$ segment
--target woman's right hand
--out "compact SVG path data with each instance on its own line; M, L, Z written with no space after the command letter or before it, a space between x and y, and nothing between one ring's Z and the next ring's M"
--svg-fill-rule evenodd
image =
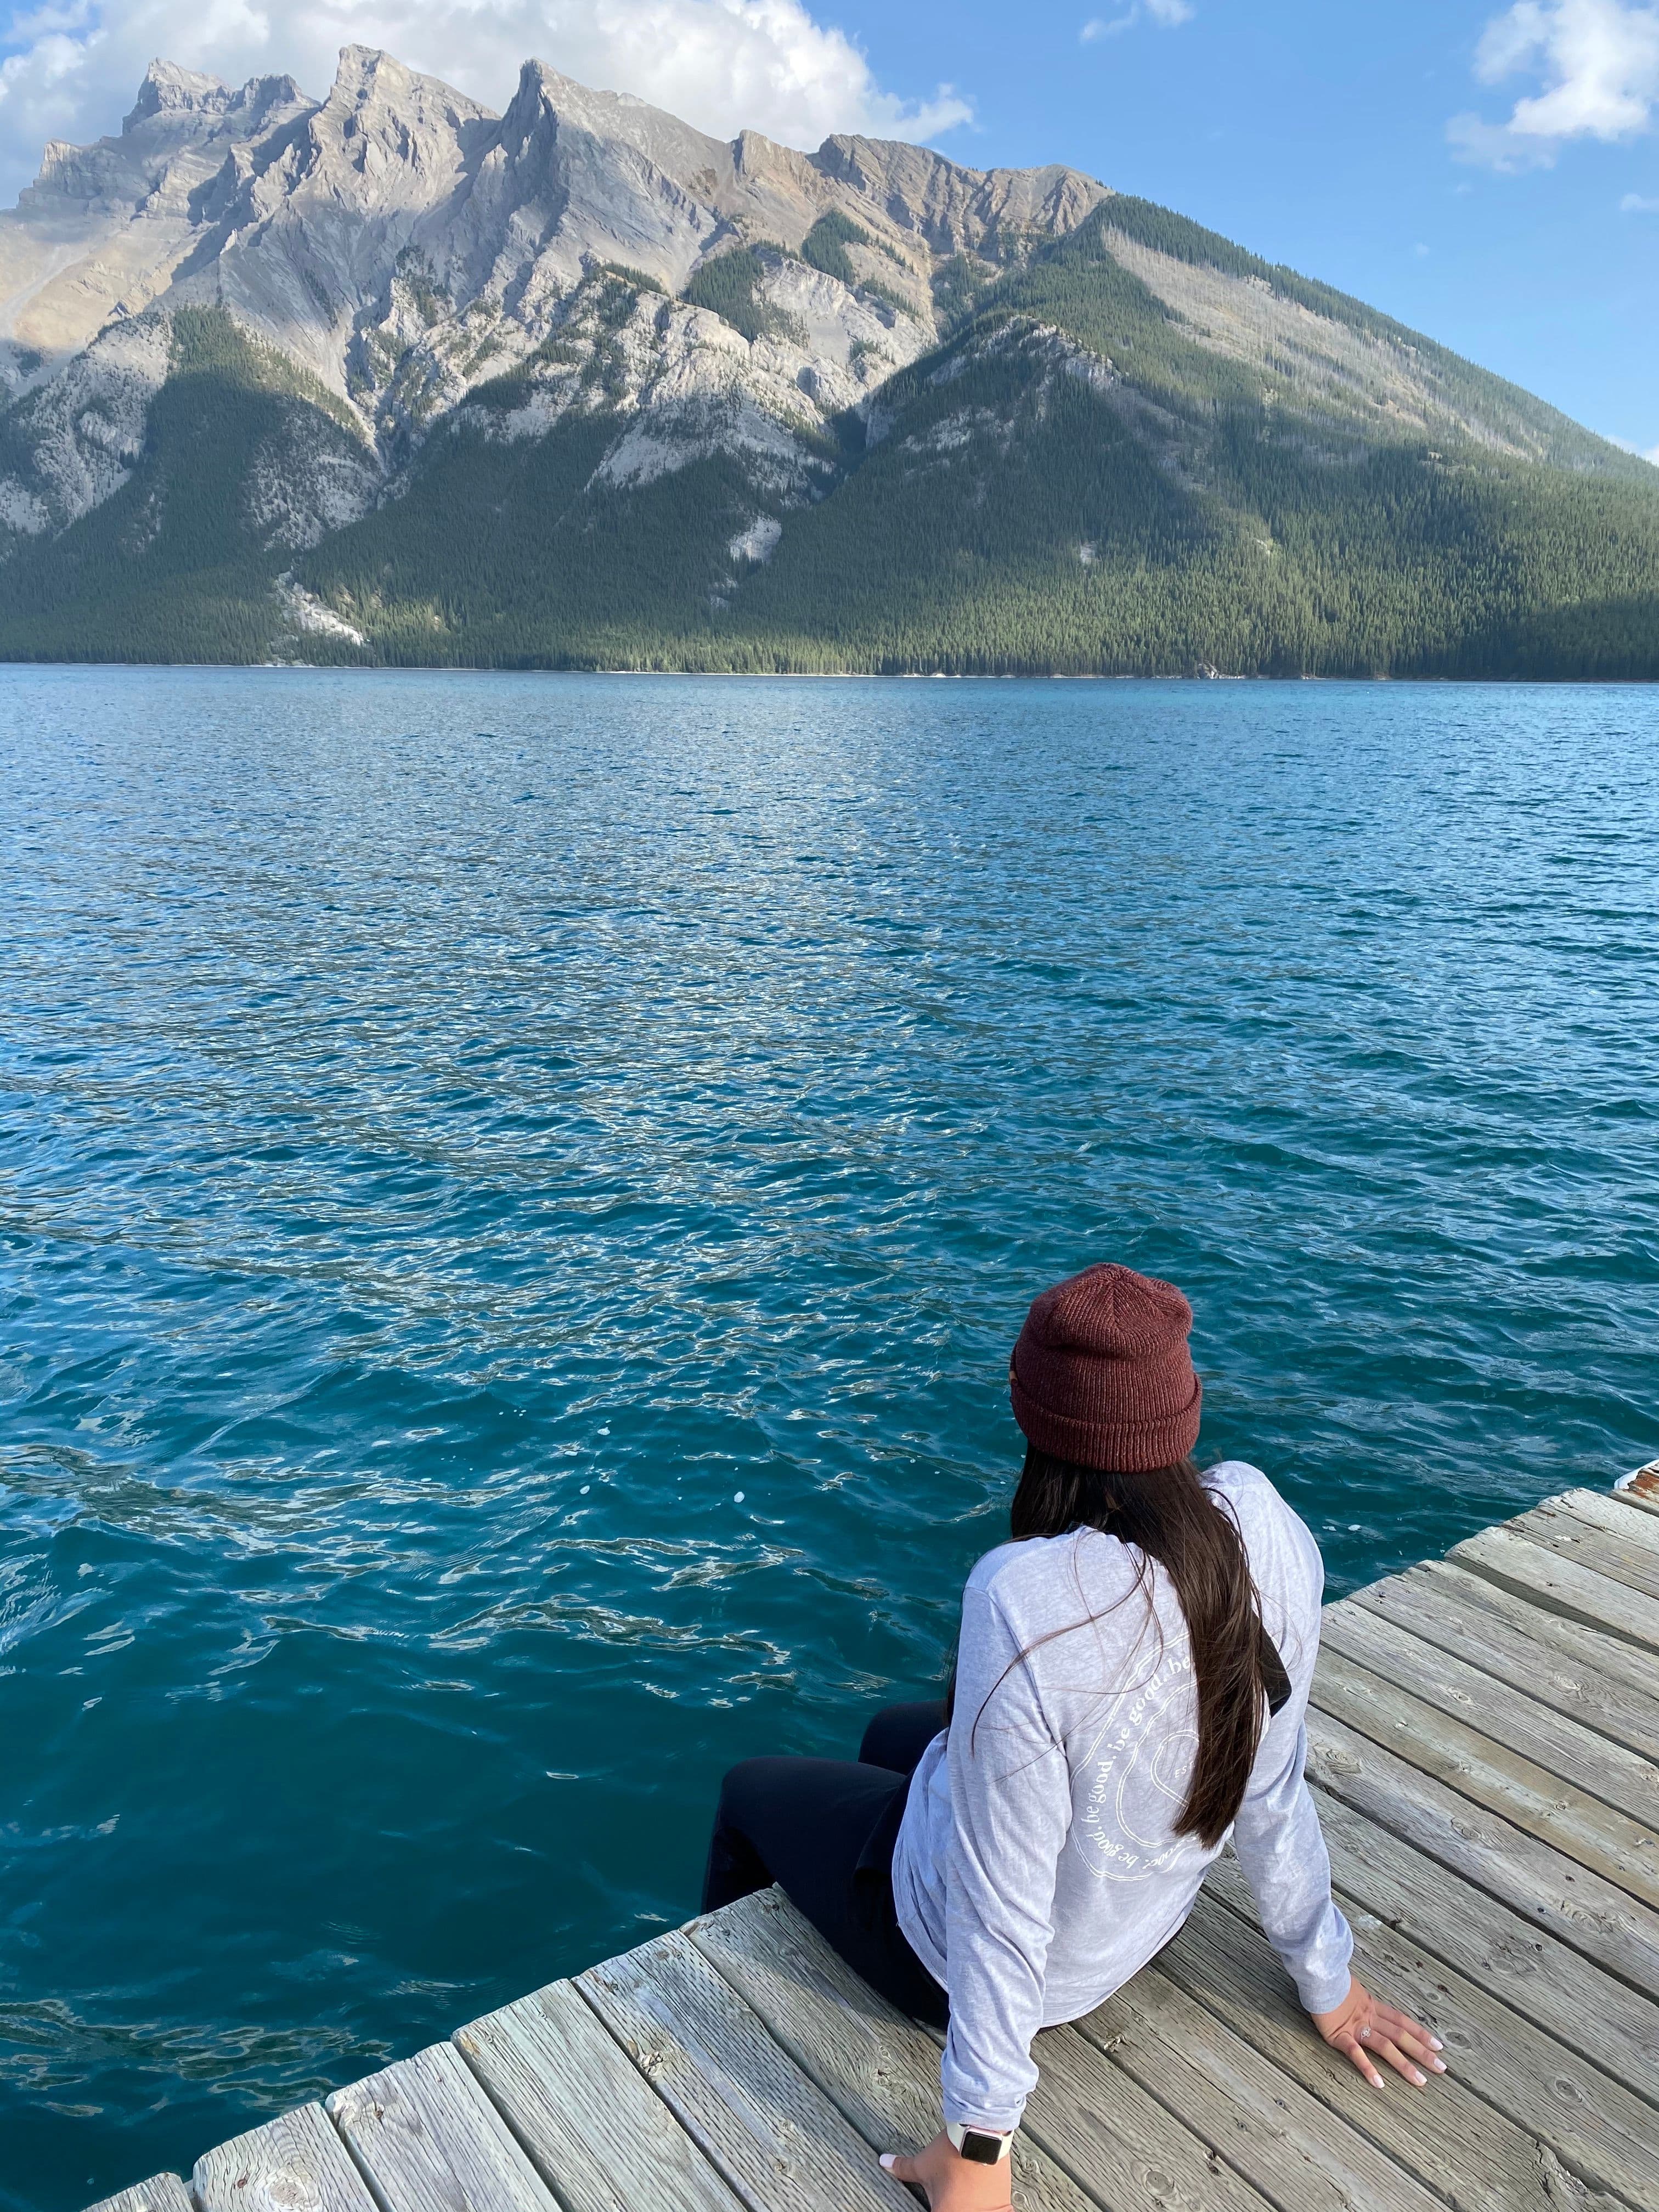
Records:
M1351 1977L1349 1990L1342 2003L1332 2010L1310 2015L1321 2036L1334 2048L1342 2051L1375 2088L1385 2086L1374 2060L1380 2057L1416 2087L1426 2087L1425 2068L1438 2074L1446 2071L1444 2062L1436 2055L1443 2047L1440 2040L1413 2019L1375 1997L1356 1978Z

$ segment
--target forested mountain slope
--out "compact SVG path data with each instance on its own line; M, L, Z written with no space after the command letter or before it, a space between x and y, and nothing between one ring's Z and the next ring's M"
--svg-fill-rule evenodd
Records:
M729 144L531 63L502 117L375 52L348 48L327 100L268 78L238 91L156 64L119 139L49 151L40 180L0 222L0 653L13 657L291 659L697 668L1659 676L1659 474L1534 399L1358 303L1071 169L973 173L921 148L836 137L809 157L747 133Z

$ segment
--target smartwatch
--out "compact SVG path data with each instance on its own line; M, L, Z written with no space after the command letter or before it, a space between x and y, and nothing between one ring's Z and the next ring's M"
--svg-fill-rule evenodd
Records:
M945 2132L952 2145L961 2156L973 2162L994 2165L1011 2155L1014 2131L1000 2132L971 2127L956 2123L947 2123Z

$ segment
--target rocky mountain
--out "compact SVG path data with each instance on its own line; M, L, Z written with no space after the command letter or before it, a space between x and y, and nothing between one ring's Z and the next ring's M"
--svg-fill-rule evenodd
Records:
M381 53L349 47L324 101L275 76L236 89L158 62L116 139L47 149L40 177L0 226L0 652L14 656L410 660L517 665L1659 673L1659 473L1383 316L1068 167L976 173L917 146L836 137L808 155L747 132L726 144L627 96L591 91L531 62L501 116Z

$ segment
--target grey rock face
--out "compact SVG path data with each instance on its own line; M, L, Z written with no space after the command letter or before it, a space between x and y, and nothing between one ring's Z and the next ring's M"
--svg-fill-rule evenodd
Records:
M149 408L167 374L171 338L166 315L153 310L139 318L114 324L50 380L21 401L8 422L14 465L0 477L0 558L19 541L61 532L126 483L143 443Z
M825 472L826 427L936 339L933 280L941 259L966 252L1003 261L1082 221L1104 188L1070 169L974 173L922 148L836 137L809 156L750 132L725 143L629 96L591 90L531 60L503 116L380 52L349 46L325 100L307 99L289 77L260 77L238 89L161 61L151 66L119 135L85 149L49 145L38 180L0 220L0 384L13 401L9 471L0 483L0 542L61 529L125 481L151 397L167 373L169 319L182 306L216 307L322 383L360 424L362 458L354 461L329 437L258 455L249 526L264 543L302 546L398 489L398 473L457 410L507 440L544 435L574 409L616 418L599 481L625 486L720 449L740 458L758 490L785 504L812 498ZM678 297L712 259L756 248L751 330ZM834 275L799 255L823 217L838 217ZM511 374L510 404L472 409L470 395Z
M254 149L309 106L289 77L258 78L235 92L213 80L158 64L151 68L119 135L81 149L54 142L46 145L39 179L0 219L0 371L15 391L89 344L109 321L137 315L166 290L202 234L202 194L228 159L252 160Z

